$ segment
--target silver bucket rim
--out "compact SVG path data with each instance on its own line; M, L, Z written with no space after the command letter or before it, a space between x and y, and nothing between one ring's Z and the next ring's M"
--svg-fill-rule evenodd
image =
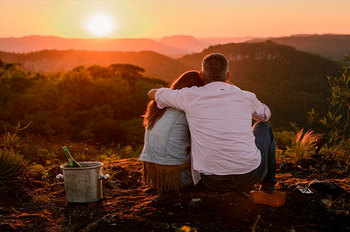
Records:
M78 162L83 165L84 164L95 164L97 165L90 166L80 167L82 168L78 167L66 167L70 164L66 163L61 165L60 168L64 170L80 170L95 169L103 166L105 164L102 162L91 161L88 161L84 162Z

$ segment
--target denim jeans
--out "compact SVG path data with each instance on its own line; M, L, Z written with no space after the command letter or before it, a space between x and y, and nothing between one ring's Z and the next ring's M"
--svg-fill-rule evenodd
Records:
M218 191L249 191L253 185L259 182L262 186L262 190L269 192L274 191L274 187L277 181L275 177L276 170L275 147L275 143L271 126L265 122L256 122L253 127L253 133L255 137L255 143L261 154L261 163L258 168L250 172L245 174L233 175L207 175L201 174L202 181L205 186L213 190Z

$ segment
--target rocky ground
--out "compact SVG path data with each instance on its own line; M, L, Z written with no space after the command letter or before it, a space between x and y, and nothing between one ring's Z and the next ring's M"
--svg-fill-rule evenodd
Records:
M103 183L104 198L99 202L82 204L74 204L66 202L63 182L57 181L55 177L60 171L58 165L47 170L49 178L43 180L40 173L28 173L23 181L24 187L15 191L3 191L0 200L0 231L148 231L291 231L350 231L350 182L349 173L333 168L335 164L315 159L302 161L297 164L285 161L278 161L278 190L288 192L287 204L280 208L275 208L254 204L249 194L237 192L220 193L207 190L200 186L181 192L159 193L148 187L142 185L141 163L134 159L124 159L110 162L105 165L105 172L113 175Z

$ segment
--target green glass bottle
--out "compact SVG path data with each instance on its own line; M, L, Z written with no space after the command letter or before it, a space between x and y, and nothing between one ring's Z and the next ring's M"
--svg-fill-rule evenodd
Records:
M82 167L73 157L70 153L67 147L65 146L63 147L62 148L63 152L66 156L68 160L69 167Z

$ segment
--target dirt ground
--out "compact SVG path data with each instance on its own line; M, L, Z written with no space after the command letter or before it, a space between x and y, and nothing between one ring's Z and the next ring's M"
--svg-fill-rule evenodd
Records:
M238 192L223 193L210 191L200 186L180 192L159 193L148 187L142 185L141 163L134 159L122 159L105 164L105 172L113 176L103 183L104 198L100 201L94 203L78 204L67 203L64 190L64 183L55 179L56 175L61 172L58 166L52 167L48 170L50 178L42 180L40 175L29 172L23 182L24 188L10 192L2 190L2 195L0 201L0 231L129 231L270 231L350 231L350 188L349 173L333 168L335 164L315 160L305 160L299 164L283 161L278 161L278 190L288 192L287 202L282 208L275 208L254 204L249 194ZM324 182L311 182L317 179Z

